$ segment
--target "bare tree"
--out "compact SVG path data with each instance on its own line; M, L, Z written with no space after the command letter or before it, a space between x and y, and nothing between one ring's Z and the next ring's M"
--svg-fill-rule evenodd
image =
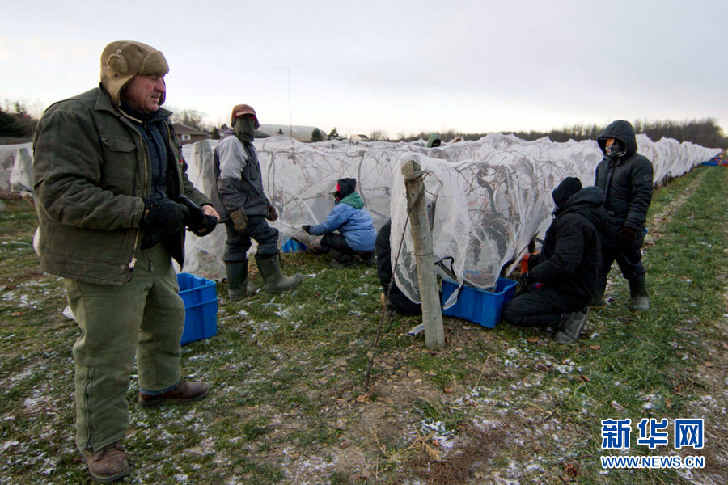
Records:
M373 141L384 141L388 140L388 137L386 131L382 130L375 130L370 133L369 139Z

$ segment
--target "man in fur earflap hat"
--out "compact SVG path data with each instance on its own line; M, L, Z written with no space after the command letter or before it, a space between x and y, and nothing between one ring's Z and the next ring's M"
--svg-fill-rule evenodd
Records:
M33 143L33 172L40 230L39 251L42 270L64 278L68 301L83 334L73 347L75 371L76 441L95 480L110 483L130 473L122 440L128 428L128 405L126 397L135 356L138 369L139 405L148 406L196 401L207 396L207 384L182 380L180 368L180 341L183 331L185 312L171 258L183 266L185 228L202 237L211 232L219 218L209 199L190 183L169 112L161 108L166 96L165 76L170 69L161 51L137 41L114 41L105 47L100 58L100 86L50 106L39 121Z

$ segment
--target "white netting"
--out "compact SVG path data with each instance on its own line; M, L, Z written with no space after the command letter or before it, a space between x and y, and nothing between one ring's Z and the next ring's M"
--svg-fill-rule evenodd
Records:
M578 176L585 186L594 184L594 170L603 156L595 141L555 143L545 138L530 143L511 135L493 134L476 141L464 141L427 149L424 142L324 142L305 144L281 136L256 141L266 192L280 212L279 220L271 224L280 230L282 243L292 236L311 247L319 239L300 230L301 225L322 223L333 206L331 192L338 178L356 177L360 193L378 229L391 216L393 254L405 233L404 247L395 271L398 286L414 301L419 301L412 238L405 226L407 206L401 167L407 160L416 159L425 171L428 198L436 199L433 245L436 260L451 255L454 260L453 269L457 279L481 288L492 288L505 262L521 255L534 235L542 237L550 222L553 205L550 192L567 176ZM664 138L656 143L643 135L638 135L638 151L648 157L655 166L655 182L684 174L694 166L715 156L720 151ZM225 271L220 258L224 247L224 229L219 227L211 237L200 239L190 235L186 250L187 270L211 278L221 278ZM184 154L191 167L189 174L194 184L208 194L212 186L212 150L216 141L204 141L185 147Z
M317 246L319 238L305 233L299 228L305 224L318 224L324 220L334 205L332 194L337 179L353 177L358 180L360 193L377 229L391 216L393 259L405 234L402 255L395 269L396 282L412 301L419 301L412 238L405 226L407 206L401 167L407 160L416 159L427 174L425 181L429 199L436 199L433 244L436 259L452 255L455 278L481 288L492 288L505 263L523 252L534 235L542 237L550 222L553 205L550 192L567 176L578 176L585 186L594 184L594 169L603 156L595 141L555 143L545 138L529 142L511 135L493 134L476 141L462 141L428 149L423 142L335 142L301 143L284 136L276 136L256 141L266 193L279 211L280 218L271 224L281 232L280 243L294 237L309 246ZM717 155L721 151L667 139L653 142L644 135L637 135L638 152L648 157L654 165L655 181L659 184L668 178L680 176L696 165ZM185 270L212 279L221 279L225 273L222 259L225 243L225 230L221 225L209 237L197 238L188 232ZM217 141L207 140L182 147L189 166L188 176L197 188L209 195L214 188L213 150ZM13 186L33 187L27 165L28 146L19 146L13 175Z

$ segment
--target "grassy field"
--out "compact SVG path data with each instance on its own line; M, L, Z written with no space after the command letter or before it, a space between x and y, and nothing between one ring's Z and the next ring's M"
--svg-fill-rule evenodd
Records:
M462 320L445 318L446 347L437 352L426 350L423 336L411 337L406 332L420 322L414 317L385 321L379 348L373 347L380 319L379 286L373 268L333 270L322 257L301 253L284 255L284 272L300 271L308 277L294 292L274 297L259 293L244 303L228 303L224 284L219 285L218 336L183 347L183 374L213 384L209 398L193 405L147 410L135 405L136 379L132 376L129 394L131 426L125 442L134 469L126 483L335 484L392 483L425 484L490 483L669 484L728 483L728 418L726 314L728 171L719 167L697 169L654 193L645 256L653 309L638 315L628 310L628 286L615 269L610 278L608 308L591 314L579 345L558 346L547 331L514 328L501 323L493 331ZM85 466L73 443L73 364L70 350L79 333L74 322L61 314L66 304L61 279L41 274L31 243L36 218L28 202L7 200L0 222L0 483L89 483ZM644 418L669 419L669 439L673 438L673 419L705 418L705 447L700 449L637 445L637 423ZM704 456L705 469L604 470L599 458L608 455ZM601 450L603 419L632 419L630 450ZM364 387L370 358L373 362L370 387Z

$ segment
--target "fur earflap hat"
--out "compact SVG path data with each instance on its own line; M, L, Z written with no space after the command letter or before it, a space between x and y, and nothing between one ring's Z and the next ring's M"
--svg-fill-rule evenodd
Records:
M136 75L165 75L170 71L167 62L162 52L146 44L134 41L123 40L112 42L105 47L100 58L100 79L102 84L110 94L115 104L120 106L120 93L123 87ZM163 104L163 97L159 104Z
M256 112L250 105L246 104L237 104L233 109L231 115L231 122L230 126L233 127L237 118L246 114L250 114L253 115L255 122L255 129L261 128L257 118Z

